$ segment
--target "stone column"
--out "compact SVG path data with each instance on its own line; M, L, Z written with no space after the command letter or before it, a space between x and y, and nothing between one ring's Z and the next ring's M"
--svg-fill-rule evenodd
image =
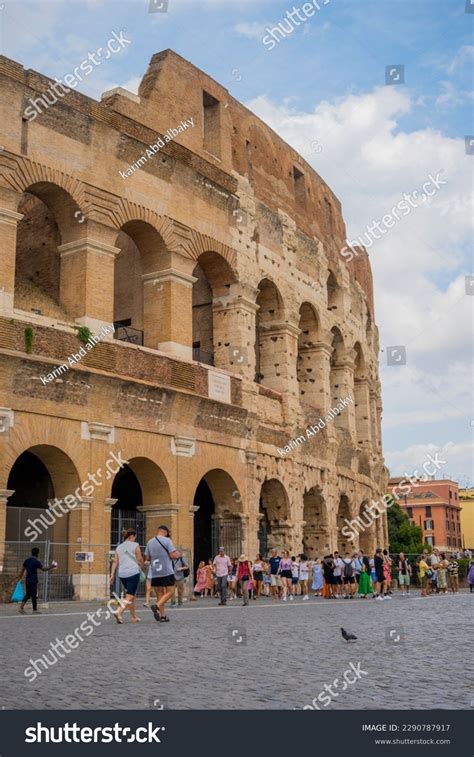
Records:
M120 248L86 237L66 243L58 247L61 258L60 285L60 303L67 313L79 323L89 327L94 334L103 326L113 324L114 312L114 264L115 256L120 252Z
M381 417L382 409L380 395L380 382L376 382L376 384L371 387L369 392L370 400L371 432L373 453L377 454L381 452Z
M187 273L172 267L152 273L147 273L143 277L144 332L145 346L166 352L174 356L188 360L192 360L192 287L197 278Z
M103 594L103 586L98 587L94 580L96 552L90 542L90 511L93 498L80 496L77 504L68 515L68 566L58 566L59 573L63 569L65 573L72 574L75 597L78 600L85 600L94 599ZM85 552L94 551L94 563L75 562L75 552Z
M0 207L0 270L1 274L0 283L0 314L5 315L12 315L14 302L16 249L16 245L17 229L19 221L23 218L23 215L4 207Z
M250 555L255 555L260 551L259 546L259 535L260 521L263 515L259 513L259 486L256 479L256 469L257 453L253 450L245 450L246 470L246 477L245 510L247 514L246 528L247 530L247 539L246 548Z
M308 347L304 347L299 350L299 357L301 360L298 371L300 379L299 385L301 402L320 409L324 415L329 408L331 403L330 380L330 357L332 353L332 349L331 345L324 342L320 342Z
M7 508L7 500L14 494L14 490L0 489L0 561L1 571L4 571L5 549L6 530Z
M331 372L331 407L335 408L340 400L344 399L350 395L352 398L352 403L348 403L346 407L335 417L334 422L337 427L349 430L352 439L355 443L356 435L355 413L354 402L354 363L351 357L347 356L339 359L336 365L333 366Z
M233 284L230 288L228 295L214 298L213 303L214 353L215 366L238 374L253 382L255 378L256 366L255 344L256 334L256 312L259 308L256 304L256 299L258 292L255 288L240 284Z
M180 538L179 527L179 516L180 504L159 504L157 505L144 505L138 508L139 512L144 512L146 516L146 535L147 541L157 534L158 528L161 524L166 525L169 529L171 534L171 538L176 547L179 543Z
M371 417L370 404L370 391L368 379L355 379L354 384L354 397L356 428L356 440L358 444L370 449L372 442Z

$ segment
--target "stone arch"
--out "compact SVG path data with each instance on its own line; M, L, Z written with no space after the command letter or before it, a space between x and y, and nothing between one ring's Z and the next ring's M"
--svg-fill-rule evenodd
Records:
M260 548L262 552L267 552L274 548L279 549L288 548L292 541L291 526L289 521L290 513L290 507L288 494L286 489L282 482L275 478L271 478L264 481L261 488L259 513L261 522L261 530L265 530L266 544L262 544L262 538L260 541Z
M168 251L182 255L197 261L202 254L208 252L214 252L220 255L228 264L235 274L237 270L237 256L235 250L224 243L200 232L190 228L166 216L161 216L153 210L121 198L119 202L118 207L111 217L114 226L121 228L127 223L133 221L141 221L149 225L159 233Z
M29 192L36 195L36 191L43 193L48 191L47 186L56 187L62 191L64 195L70 197L75 209L87 214L87 205L84 184L76 178L64 172L28 159L23 156L14 155L5 151L2 156L0 168L0 179L2 183L17 191L20 195L24 193ZM33 187L37 188L35 192L31 191ZM64 242L71 241L65 238Z
M199 362L214 365L217 345L229 340L226 329L227 323L215 316L216 304L219 311L220 298L228 295L231 285L236 282L236 275L226 260L219 253L212 251L206 251L200 255L193 270L192 275L197 280L193 283L192 304L192 324L193 358ZM217 367L228 367L226 364Z
M90 500L82 495L81 482L76 466L70 456L57 447L47 444L37 444L24 449L14 460L8 477L7 490L12 492L8 499L6 515L5 552L3 556L4 572L18 574L24 559L29 556L31 547L38 546L44 551L44 541L53 542L49 558L58 560L59 568L49 577L50 595L53 599L62 580L73 590L69 575L80 573L80 566L75 565L73 552L80 538L84 536L81 522L83 509L88 511ZM13 546L10 542L21 542ZM40 557L46 557L42 550Z
M162 513L168 513L171 500L171 492L169 483L166 476L160 466L149 458L139 456L130 459L116 474L112 483L111 498L116 500L112 507L110 543L113 547L121 538L121 532L123 528L134 527L137 531L137 541L143 544L156 533L158 527L162 520L168 520ZM172 529L174 524L170 522L166 524Z
M320 321L315 307L308 302L304 302L299 309L299 326L297 364L297 376L301 403L315 407L321 400L321 391L322 387L318 385L320 380L321 368L316 365L320 360L320 353L317 346L320 336Z
M322 557L330 552L330 529L328 508L321 488L316 486L308 490L305 490L303 497L303 520L304 524L303 537L303 551L310 559L314 559L318 557Z
M277 343L280 338L277 333L284 320L284 306L281 294L275 283L268 278L263 278L258 285L256 324L256 339L255 343L256 359L256 381L276 390L281 390L281 380L280 376L281 366L278 360L284 359L284 355L280 355Z
M120 228L115 245L120 250L115 259L114 268L114 322L116 326L115 337L121 340L156 348L158 339L159 317L164 318L164 309L162 303L162 284L155 285L157 274L167 267L167 249L163 238L152 223L139 219L127 220Z
M223 469L213 468L203 475L196 486L193 504L195 509L194 522L194 562L196 568L201 560L206 561L217 554L218 547L224 545L228 555L232 557L238 557L241 553L246 534L242 514L242 497L238 487L233 477Z
M26 187L18 202L18 210L23 217L18 224L16 241L14 307L30 312L34 309L43 315L69 321L66 291L61 254L61 246L76 237L80 233L81 227L78 222L83 215L76 201L68 191L59 185L44 181L35 181Z
M358 536L359 549L363 551L366 555L370 557L374 555L377 544L377 519L375 519L366 511L366 507L369 503L369 500L364 500L361 504L358 514L359 530L359 538Z

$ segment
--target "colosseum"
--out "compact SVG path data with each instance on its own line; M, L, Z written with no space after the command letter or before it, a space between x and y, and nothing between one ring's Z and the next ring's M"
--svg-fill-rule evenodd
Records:
M384 495L387 476L381 448L381 395L371 273L367 254L361 247L349 264L340 253L346 236L339 200L307 162L218 83L171 50L154 54L136 95L118 87L103 94L100 102L72 90L62 93L51 79L0 56L1 113L0 154L0 551L4 585L15 573L34 542L60 563L50 580L51 597L98 598L106 595L110 555L124 525L136 525L142 543L163 521L194 564L211 556L221 542L230 555L265 553L274 546L319 556L357 546L369 551L387 542L386 520L380 516L351 543L343 533L344 523L357 517L366 502Z

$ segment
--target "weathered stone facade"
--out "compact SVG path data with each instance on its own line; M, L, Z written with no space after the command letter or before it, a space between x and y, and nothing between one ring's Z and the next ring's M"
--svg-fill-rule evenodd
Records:
M253 555L262 547L276 545L317 555L351 546L340 532L345 520L356 517L365 501L382 497L387 480L381 449L381 400L370 266L364 250L348 265L340 255L346 232L339 202L315 171L271 130L214 81L170 50L153 56L137 97L119 89L105 94L100 103L73 91L46 109L38 100L52 81L0 56L0 275L0 542L6 532L9 506L46 506L48 498L70 495L104 465L111 451L120 452L130 463L116 478L105 479L62 521L60 538L70 543L110 545L113 507L144 511L148 535L162 521L170 524L175 541L203 556L219 541ZM46 384L43 378L79 351L78 324L95 332L115 321L118 330ZM354 399L332 422L282 455L284 448L349 394ZM386 542L386 521L381 517L359 537L366 550ZM94 595L80 576L104 575L106 565L71 566L81 596ZM123 175L161 137L165 144L124 179ZM24 109L31 97L42 113L29 121ZM174 136L177 125L191 117L195 125ZM140 344L120 340L130 333Z

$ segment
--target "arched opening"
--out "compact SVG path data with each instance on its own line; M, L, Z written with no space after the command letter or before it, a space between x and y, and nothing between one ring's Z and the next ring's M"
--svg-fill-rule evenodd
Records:
M267 279L263 279L258 286L258 294L256 302L258 309L256 313L256 339L255 343L256 361L256 382L278 391L281 390L281 372L282 362L285 358L285 351L280 349L280 344L284 347L282 336L278 334L278 327L283 323L283 302L280 294L274 283Z
M347 552L352 554L356 545L356 540L350 538L350 536L353 531L350 526L351 518L351 513L349 499L344 493L340 497L336 521L337 531L337 548L340 554L343 555Z
M226 261L216 252L206 252L201 255L193 271L193 276L198 280L193 284L192 301L192 326L193 360L210 365L217 365L216 356L217 347L223 342L229 342L230 336L225 329L228 328L228 324L222 322L214 313L217 298L227 295L231 285L236 279L232 270ZM227 367L225 363L217 367Z
M115 244L120 250L115 259L114 274L114 323L116 330L113 336L119 340L150 347L155 349L159 348L159 320L164 317L164 309L160 310L161 297L163 284L156 280L155 274L168 267L166 259L166 247L160 234L149 224L143 221L133 220L123 225L119 233Z
M342 314L342 291L334 274L331 270L327 279L327 309Z
M376 542L376 521L366 510L366 505L368 505L368 499L361 504L359 512L360 531L359 536L359 549L363 551L368 556L373 556L377 545Z
M282 483L276 479L269 479L263 483L261 491L259 513L260 511L261 528L265 529L265 539L266 545L262 543L262 533L260 541L260 547L263 554L268 554L269 551L274 548L278 549L289 548L291 539L288 522L289 512L289 502L287 493Z
M300 397L302 404L317 408L322 399L321 388L318 384L318 372L315 364L318 357L315 346L319 339L319 323L317 315L313 306L308 303L303 303L299 311L300 315L299 324L300 333L298 337L297 374Z
M6 514L6 539L3 569L4 575L19 574L23 561L30 556L32 546L40 547L40 559L45 561L58 560L58 571L39 575L40 585L38 596L51 599L72 599L74 595L73 574L77 572L72 551L68 544L74 539L77 516L77 500L74 496L81 485L77 471L70 458L60 449L47 445L38 445L25 450L15 461L8 478L7 489L15 491L8 499ZM47 597L43 595L43 590L47 583Z
M344 371L343 360L345 349L343 338L341 332L337 327L332 327L331 332L332 339L331 342L332 352L330 360L330 377L331 403L332 407L336 407L338 402L341 400L344 393ZM334 423L337 427L345 429L348 427L347 418L347 411L343 411L334 418Z
M201 560L206 561L217 554L219 546L223 545L228 555L232 557L238 557L242 550L243 535L242 530L242 521L239 515L242 511L242 502L239 490L232 477L222 469L213 469L202 477L196 489L193 504L195 508L194 523L194 564L195 570Z
M77 230L77 213L81 215L77 205L66 191L56 185L45 182L39 182L29 187L22 195L17 210L24 216L18 224L16 244L14 308L66 321L72 320L64 303L61 290L61 256L57 248L71 240L73 229Z
M140 484L136 475L127 463L117 473L112 484L111 497L118 501L112 506L111 523L111 533L110 540L111 548L115 548L122 540L123 529L135 528L137 532L137 542L143 546L146 540L144 513L137 509L143 505L143 498Z
M360 343L356 342L354 346L355 355L354 372L354 395L356 438L358 444L368 449L371 445L370 396L367 376L366 365L362 349ZM368 462L364 459L364 465Z
M171 491L165 475L159 466L149 459L142 457L136 457L129 460L116 474L112 483L111 498L118 500L112 507L110 544L113 549L122 539L122 532L124 528L135 528L137 532L137 542L143 545L154 535L163 518L152 510L161 505L169 505L171 501ZM148 515L148 507L151 511Z
M330 551L330 543L329 524L327 508L322 492L318 487L314 487L309 490L305 491L303 500L304 504L303 515L303 521L305 522L303 536L303 552L311 559L315 559L318 557L322 557Z

